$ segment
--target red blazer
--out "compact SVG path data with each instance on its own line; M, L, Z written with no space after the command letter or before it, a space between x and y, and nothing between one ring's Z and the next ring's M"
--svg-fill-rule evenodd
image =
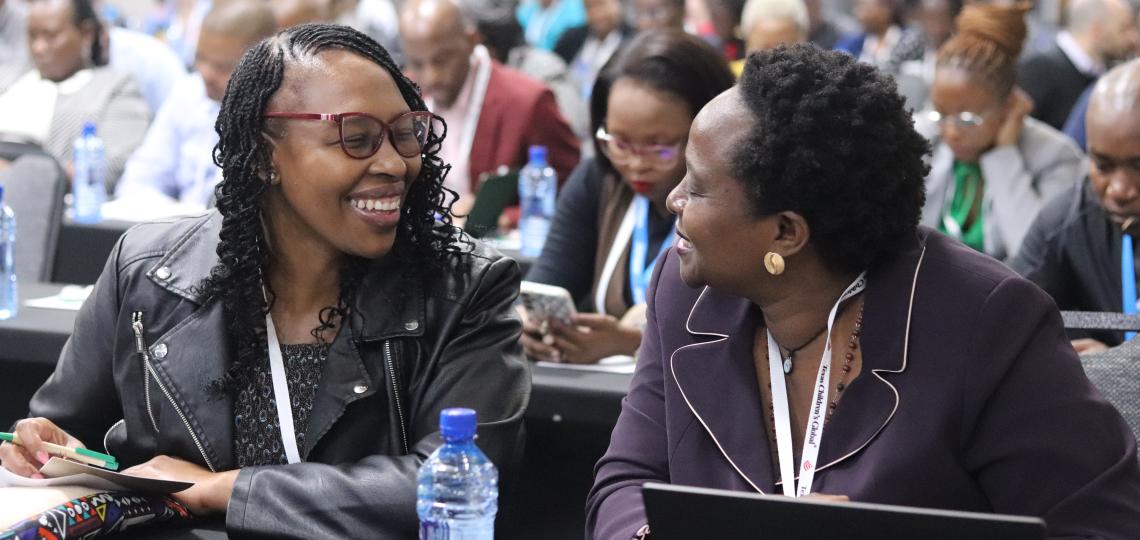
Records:
M469 158L469 168L471 192L477 193L479 175L493 171L503 164L513 169L521 168L528 161L528 146L542 145L548 148L548 162L557 171L560 187L580 160L579 142L558 109L553 93L543 84L494 61Z

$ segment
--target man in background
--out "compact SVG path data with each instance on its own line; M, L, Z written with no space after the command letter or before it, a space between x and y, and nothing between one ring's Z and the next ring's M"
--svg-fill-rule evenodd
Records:
M178 81L167 100L159 111L142 144L129 160L116 192L117 197L127 199L176 201L206 208L212 201L214 187L220 179L220 169L213 163L213 149L219 139L214 126L230 74L247 49L261 40L275 33L277 27L272 9L262 0L231 0L215 5L203 20L196 49L195 72Z
M1131 8L1126 0L1073 0L1068 6L1066 27L1057 36L1053 47L1048 51L1027 56L1020 67L1018 85L1028 93L1035 105L1031 115L1059 130L1063 129L1064 123L1083 91L1109 67L1132 56L1140 39L1135 26Z
M1140 248L1134 241L1140 234L1140 60L1133 60L1113 69L1098 81L1091 94L1087 117L1088 167L1087 177L1049 203L1037 217L1011 267L1049 293L1061 310L1117 312L1135 312L1137 299L1124 297L1124 281L1135 282ZM1120 332L1094 332L1073 342L1079 352L1090 352L1119 344L1123 340ZM1133 257L1124 258L1122 246L1125 241L1133 243ZM1122 270L1132 267L1131 276Z
M547 146L549 164L556 170L560 181L564 181L579 160L579 142L558 109L554 95L547 87L495 61L480 43L477 25L451 0L408 0L403 7L400 20L400 31L409 74L423 89L430 110L444 118L448 125L448 135L443 142L441 157L452 166L444 185L460 194L460 202L455 211L463 215L473 203L480 175L497 169L502 165L517 169L527 162L529 145Z

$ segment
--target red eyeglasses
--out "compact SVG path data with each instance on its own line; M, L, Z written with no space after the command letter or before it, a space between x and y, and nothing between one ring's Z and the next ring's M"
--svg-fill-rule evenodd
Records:
M401 115L391 122L387 123L368 114L360 112L330 113L311 113L269 112L264 114L263 118L273 118L332 121L337 123L339 129L340 145L345 154L354 159L365 159L375 155L383 143L386 134L390 137L398 154L407 158L415 157L421 154L426 144L435 115L426 111L411 111Z

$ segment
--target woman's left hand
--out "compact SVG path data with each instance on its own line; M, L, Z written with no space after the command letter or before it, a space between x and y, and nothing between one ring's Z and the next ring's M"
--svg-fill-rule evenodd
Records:
M594 363L605 357L622 354L633 354L640 345L641 333L638 329L620 324L617 318L607 314L580 313L573 316L573 324L569 326L552 320L550 326L551 333L554 337L554 347L560 351L559 360L568 363Z
M1009 97L1009 102L1005 118L997 134L995 142L996 146L1009 146L1016 145L1020 138L1025 118L1034 109L1034 101L1024 90L1014 86Z
M177 481L194 482L194 486L183 491L172 494L174 498L186 505L193 514L200 516L212 514L225 513L239 470L214 473L196 464L177 458L161 455L141 464L124 470L123 474L153 479Z

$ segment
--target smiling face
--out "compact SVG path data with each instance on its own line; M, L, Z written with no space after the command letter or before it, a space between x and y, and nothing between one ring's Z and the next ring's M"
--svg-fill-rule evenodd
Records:
M26 20L29 48L34 63L43 78L57 82L62 81L70 77L86 65L95 37L95 27L91 24L76 25L74 20L75 12L70 2L66 0L45 0L30 3Z
M421 157L404 158L398 154L387 136L375 155L365 159L353 159L343 152L337 122L322 120L275 119L267 122L267 135L272 143L272 163L278 181L267 190L265 198L265 215L271 229L280 232L277 241L299 242L314 250L374 259L386 255L394 244L401 212L408 187L418 177L421 167ZM268 104L266 112L315 113L362 112L389 123L410 110L392 77L380 66L356 54L341 50L328 50L312 58L287 64L280 88Z
M690 287L713 286L723 290L743 294L763 271L763 256L779 233L777 217L756 217L743 183L733 177L731 170L732 155L747 133L757 128L754 118L735 87L712 100L697 116L692 126L685 155L687 170L683 180L668 197L669 210L678 216L676 225L679 238L676 250L680 258L681 279Z
M950 147L956 159L968 163L976 163L981 155L993 147L1005 116L1006 104L987 83L968 71L949 67L940 67L937 71L931 90L931 101L935 110L945 118L968 112L981 117L982 124L971 127L958 126L952 119L941 122L940 131L942 141Z
M669 146L685 142L693 118L687 103L678 96L655 89L635 79L624 77L614 83L609 93L606 117L606 130L612 137L635 147L658 145ZM684 160L678 157L673 164L665 166L644 155L635 155L632 159L621 161L611 157L611 161L623 180L637 192L649 198L657 207L662 208L669 193L685 174Z
M1134 222L1127 230L1132 235L1140 234L1140 109L1122 111L1113 107L1104 107L1094 99L1087 113L1087 140L1089 152L1089 180L1102 205L1118 228L1130 219Z

